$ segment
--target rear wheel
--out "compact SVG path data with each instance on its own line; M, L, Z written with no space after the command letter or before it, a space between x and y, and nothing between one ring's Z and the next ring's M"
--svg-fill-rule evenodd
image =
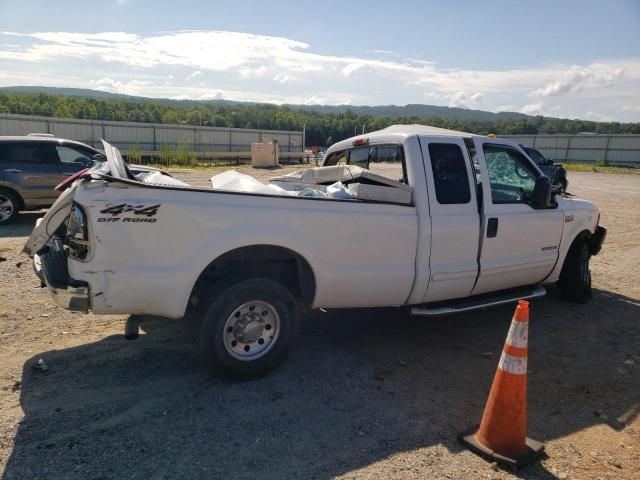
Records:
M578 240L573 244L568 253L564 263L560 277L559 284L564 298L573 302L584 303L588 301L592 295L591 278L591 274L589 267L590 254L587 244L584 240Z
M12 193L6 190L0 190L0 225L7 224L14 220L18 212L19 208L19 202L16 196Z
M268 279L257 278L240 281L222 290L218 290L203 306L203 319L200 337L201 350L209 367L215 371L220 370L234 378L252 378L266 374L284 360L287 355L298 327L298 314L296 302L291 294L283 285Z

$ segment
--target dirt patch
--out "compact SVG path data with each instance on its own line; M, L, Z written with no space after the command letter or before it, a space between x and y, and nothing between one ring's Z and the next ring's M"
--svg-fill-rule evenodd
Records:
M510 472L492 470L487 463L460 447L455 436L479 420L511 318L512 306L427 321L394 309L316 312L308 314L290 360L271 375L256 381L231 384L209 376L198 361L185 323L148 317L142 323L143 334L135 342L123 339L124 316L103 317L70 313L55 306L34 275L28 258L19 251L39 214L21 214L17 225L0 229L0 304L0 471L5 479L56 478L418 478L516 478ZM587 305L566 304L555 292L533 302L530 341L529 408L530 436L545 441L548 457L518 473L523 478L637 478L640 467L640 281L640 177L569 172L571 192L598 203L609 234L602 253L593 259L594 299ZM204 186L216 171L179 171L176 176L197 186ZM260 171L263 179L275 173Z

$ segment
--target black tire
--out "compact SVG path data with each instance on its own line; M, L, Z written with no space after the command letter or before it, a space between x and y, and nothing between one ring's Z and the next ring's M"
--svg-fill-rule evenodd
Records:
M592 297L591 276L589 265L590 254L587 244L584 240L577 240L571 247L568 253L563 266L560 277L559 284L564 298L570 301L578 303L585 303Z
M214 372L223 374L234 379L248 379L262 376L280 364L286 357L298 330L299 318L296 301L289 291L282 285L272 280L261 278L253 278L239 281L223 289L216 289L202 306L202 324L200 332L200 349L209 368Z
M567 191L568 183L566 170L563 167L559 166L556 172L556 178L558 180L554 183L561 185L562 191L565 192Z
M561 189L562 187L562 192L566 192L568 184L566 179L564 178L563 177L560 181Z
M14 220L18 213L20 204L19 199L10 191L4 189L0 189L0 225L5 225L10 223Z

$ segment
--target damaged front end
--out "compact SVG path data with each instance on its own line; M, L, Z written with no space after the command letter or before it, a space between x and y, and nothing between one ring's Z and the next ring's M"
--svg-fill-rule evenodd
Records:
M34 254L33 262L36 273L46 285L52 297L57 305L68 310L84 312L88 312L90 307L89 300L89 285L85 282L73 279L69 274L67 260L67 252L61 238L53 237L39 253Z
M63 191L44 217L37 221L34 229L24 246L23 251L32 257L34 270L44 286L46 285L56 304L68 310L87 312L90 307L89 287L86 282L74 279L70 276L68 268L68 257L82 259L86 257L89 246L87 233L86 216L81 207L74 202L74 193L79 184L87 178L94 178L108 172L109 166L106 162L105 165L90 170L80 176Z
M89 288L87 283L71 278L68 269L68 257L83 258L87 255L88 244L86 224L86 218L81 208L72 202L73 188L64 192L68 195L60 204L54 205L49 213L43 218L38 220L32 234L24 247L24 251L33 257L33 268L43 285L47 287L56 304L68 310L87 312L89 308Z

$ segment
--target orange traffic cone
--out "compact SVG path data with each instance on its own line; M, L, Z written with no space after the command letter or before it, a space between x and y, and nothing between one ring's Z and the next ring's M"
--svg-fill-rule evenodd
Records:
M526 397L527 385L527 358L529 305L528 301L520 300L514 315L484 411L480 426L460 436L460 441L472 451L491 460L516 468L529 462L542 452L544 445L527 437L527 401Z

